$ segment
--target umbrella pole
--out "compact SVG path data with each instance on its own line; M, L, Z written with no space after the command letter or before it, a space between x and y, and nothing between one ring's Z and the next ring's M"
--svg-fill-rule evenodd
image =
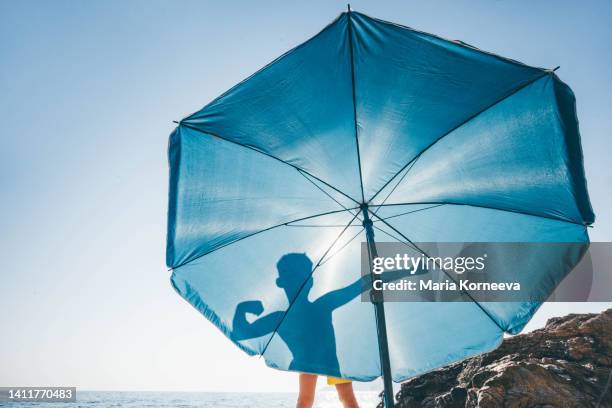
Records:
M394 402L392 380L389 353L386 329L386 325L383 298L383 291L371 290L371 299L375 307L377 329L379 349L379 355L382 368L382 374L384 387L383 396L384 406L387 408L393 408ZM370 269L372 264L372 259L378 257L377 249L375 243L373 225L368 213L368 209L367 205L362 205L363 221L363 225L366 231L366 236L370 260ZM374 279L379 279L376 275Z

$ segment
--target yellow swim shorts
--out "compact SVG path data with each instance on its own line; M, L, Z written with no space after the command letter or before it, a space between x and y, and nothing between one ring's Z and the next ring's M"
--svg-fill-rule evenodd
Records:
M327 377L327 384L330 385L336 385L341 384L353 382L351 380L333 377Z

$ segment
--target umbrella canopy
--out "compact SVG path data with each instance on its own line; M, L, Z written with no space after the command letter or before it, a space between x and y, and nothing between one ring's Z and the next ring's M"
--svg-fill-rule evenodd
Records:
M269 366L284 369L368 381L382 374L376 307L359 299L360 243L369 240L428 242L486 241L505 242L588 242L586 228L594 219L586 188L573 92L550 70L535 68L452 41L349 11L344 13L314 37L291 50L181 122L171 134L169 148L170 172L167 255L174 289L243 350L252 355L262 355ZM393 303L384 303L386 339L392 377L396 382L498 346L505 332L518 333L536 311L538 302L486 303Z

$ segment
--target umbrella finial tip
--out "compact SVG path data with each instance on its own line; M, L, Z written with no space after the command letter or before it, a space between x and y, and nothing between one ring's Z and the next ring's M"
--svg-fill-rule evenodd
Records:
M349 2L347 5L347 9L349 13L352 11L351 8L351 6Z

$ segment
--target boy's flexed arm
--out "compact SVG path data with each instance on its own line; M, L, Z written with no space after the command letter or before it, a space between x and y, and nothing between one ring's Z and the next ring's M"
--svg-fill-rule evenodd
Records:
M232 339L236 341L259 337L272 332L277 326L284 312L280 311L273 312L258 319L252 322L246 321L246 314L249 313L259 316L263 311L263 306L260 300L240 302L237 306L233 320L232 331Z

